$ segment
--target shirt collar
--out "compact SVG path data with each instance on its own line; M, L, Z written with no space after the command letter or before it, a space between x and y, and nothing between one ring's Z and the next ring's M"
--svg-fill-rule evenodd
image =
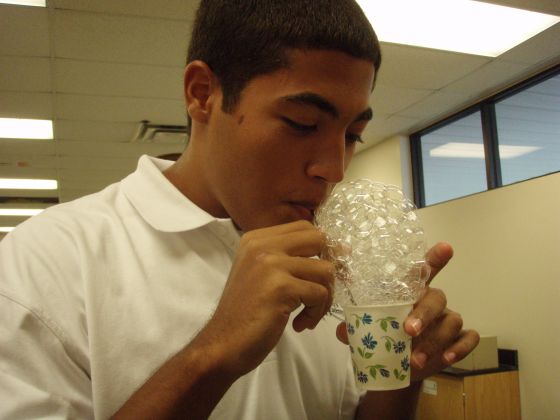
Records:
M139 160L136 171L122 181L123 192L144 220L155 229L164 232L175 232L192 230L209 224L214 221L231 223L231 219L218 219L198 207L184 195L163 175L162 171L171 166L173 162L143 155Z

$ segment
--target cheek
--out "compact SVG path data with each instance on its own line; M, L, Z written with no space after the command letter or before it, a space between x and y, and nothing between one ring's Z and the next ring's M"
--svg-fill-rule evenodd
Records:
M346 149L344 160L344 169L346 170L350 164L354 154L355 148L355 144Z

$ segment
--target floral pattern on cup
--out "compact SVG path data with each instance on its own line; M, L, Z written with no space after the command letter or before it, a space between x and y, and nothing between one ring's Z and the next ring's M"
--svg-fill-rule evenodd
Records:
M410 350L411 338L404 332L403 325L404 318L399 320L394 316L388 316L386 311L382 317L376 317L372 312L356 310L358 311L348 313L346 327L349 338L352 342L350 349L353 359L353 368L355 377L360 386L369 389L395 389L399 387L396 383L408 383L410 379Z
M364 313L363 315L353 314L353 316L355 319L355 327L358 328L360 327L360 323L367 325L371 324L373 320L372 316L370 314ZM348 325L350 325L349 322Z

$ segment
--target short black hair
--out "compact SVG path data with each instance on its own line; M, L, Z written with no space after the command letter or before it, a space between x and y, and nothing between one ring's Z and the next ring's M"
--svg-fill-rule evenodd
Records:
M232 112L240 97L241 92L248 82L257 76L269 73L287 66L286 50L294 49L338 50L354 57L367 60L373 63L377 75L381 62L381 54L379 42L371 25L358 4L353 0L201 0L196 16L187 57L187 64L195 60L201 60L207 64L219 80L223 93L222 109L226 112Z

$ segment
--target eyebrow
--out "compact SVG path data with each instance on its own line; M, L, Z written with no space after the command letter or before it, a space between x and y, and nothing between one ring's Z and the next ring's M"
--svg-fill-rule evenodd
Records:
M334 118L339 118L339 112L336 106L320 95L310 92L305 92L287 96L282 98L285 101L297 104L314 106L320 110L329 114ZM370 121L373 117L373 110L369 107L359 115L354 121Z

